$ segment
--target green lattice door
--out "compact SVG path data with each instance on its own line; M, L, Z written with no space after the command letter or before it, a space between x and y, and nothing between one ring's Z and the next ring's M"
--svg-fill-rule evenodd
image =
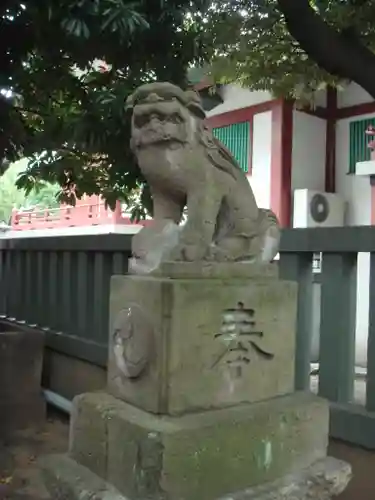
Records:
M219 140L228 148L235 158L244 172L248 172L250 167L249 163L250 153L250 122L243 122L241 123L237 123L222 127L213 128L213 135Z
M371 151L368 147L368 143L371 141L370 137L365 134L365 132L369 125L375 126L375 118L368 118L351 122L349 125L349 173L355 174L356 163L360 161L366 161L370 159L370 155Z

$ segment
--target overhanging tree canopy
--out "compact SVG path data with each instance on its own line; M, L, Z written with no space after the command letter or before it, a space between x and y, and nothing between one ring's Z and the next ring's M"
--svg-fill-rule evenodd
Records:
M46 184L39 184L38 190L34 190L27 195L23 190L17 190L15 184L18 174L24 170L27 165L27 160L21 160L21 161L11 164L0 180L0 222L8 223L12 212L12 208L31 208L37 206L41 209L44 208L53 208L58 207L56 196L58 189L58 185Z
M151 1L103 0L26 0L22 1L6 0L0 6L0 88L5 89L0 96L0 157L13 161L21 155L35 158L18 182L19 186L30 189L41 179L59 183L67 194L73 186L77 195L101 193L111 205L118 198L125 198L142 180L127 146L130 119L124 115L124 101L137 85L154 79L169 80L182 86L186 85L186 71L190 63L201 61L202 51L199 42L199 15L196 22L186 23L186 14L202 11L206 8L206 0L155 0ZM89 66L95 58L105 60L107 64L105 68L94 70ZM71 70L76 67L87 71L79 74Z
M0 88L5 89L0 96L0 159L14 160L21 155L34 156L34 160L17 184L29 190L41 180L59 183L67 194L73 186L77 195L101 193L111 205L118 197L127 201L133 189L142 185L142 179L127 145L129 133L129 119L124 114L124 100L137 85L153 79L168 80L183 86L187 84L186 72L190 64L212 60L214 73L224 81L238 81L252 89L269 89L278 96L302 97L327 84L337 85L344 80L353 80L375 97L375 62L373 52L375 48L375 0L230 0L226 1L190 0L45 0L25 0L22 4L15 0L7 0L0 6ZM105 60L108 66L98 70L90 70L90 64L96 58ZM148 206L147 190L143 190L141 203ZM87 71L79 75L72 70L75 66Z
M313 91L329 84L335 86L347 80L357 82L375 98L375 2L371 0L234 0L226 2L218 2L210 18L210 26L206 31L214 37L214 73L223 81L238 81L253 89L269 89L279 96L295 97L299 98L308 97Z

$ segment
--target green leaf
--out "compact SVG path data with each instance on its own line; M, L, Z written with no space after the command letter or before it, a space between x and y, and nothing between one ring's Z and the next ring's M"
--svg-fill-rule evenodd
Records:
M30 192L44 182L57 183L64 197L73 182L78 193L101 193L109 201L122 197L142 216L151 208L151 196L129 147L130 117L123 111L126 98L140 84L157 79L187 86L187 68L202 66L205 74L209 67L217 82L233 82L255 90L268 89L276 95L310 99L313 91L325 84L340 86L342 82L323 71L307 57L290 35L274 0L228 0L224 1L190 0L129 1L123 0L44 0L27 0L23 11L14 3L14 20L7 20L9 1L0 7L3 22L0 37L3 57L0 62L0 83L3 88L12 89L13 98L0 97L0 157L13 161L26 155L32 159L24 174L18 178L17 185ZM338 30L348 26L355 28L361 43L373 51L375 45L374 2L365 2L360 6L339 0L317 0L316 4L320 15ZM103 59L113 68L104 74L92 69L94 59ZM75 66L87 72L78 75L71 70Z

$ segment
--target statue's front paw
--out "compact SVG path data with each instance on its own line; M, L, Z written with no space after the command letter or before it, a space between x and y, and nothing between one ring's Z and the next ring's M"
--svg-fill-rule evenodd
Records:
M170 260L177 261L186 261L191 262L204 260L207 250L196 244L181 243L172 252Z
M224 262L229 260L227 251L215 245L211 245L205 257L206 262L207 261L216 262Z

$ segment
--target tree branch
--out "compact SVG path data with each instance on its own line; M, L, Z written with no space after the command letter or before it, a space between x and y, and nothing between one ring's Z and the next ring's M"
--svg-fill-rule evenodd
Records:
M354 36L352 32L339 32L324 21L310 5L309 0L278 0L278 6L284 16L288 30L293 38L298 41L301 47L307 54L313 60L323 69L332 75L351 80L357 83L375 99L375 55Z

